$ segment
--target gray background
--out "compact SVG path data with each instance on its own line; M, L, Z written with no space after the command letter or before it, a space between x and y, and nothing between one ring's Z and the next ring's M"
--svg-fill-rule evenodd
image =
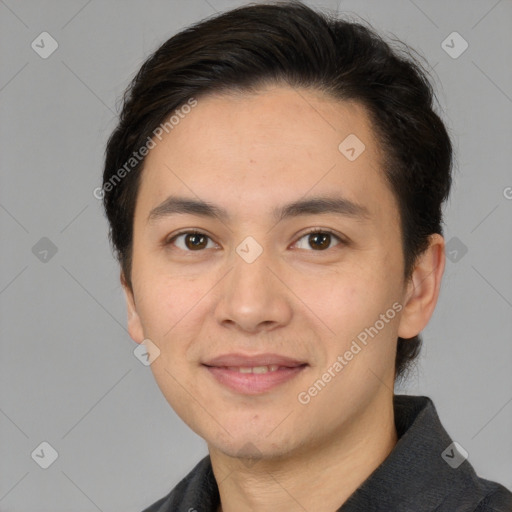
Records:
M120 95L147 55L173 34L195 21L245 2L213 0L162 1L0 1L1 74L0 79L0 221L1 233L0 304L0 511L5 512L59 512L112 511L137 512L168 492L206 452L205 443L186 428L164 400L150 372L133 354L136 345L127 334L124 299L107 239L107 225L93 189L100 185L105 141L115 125ZM431 396L449 434L469 452L469 459L481 476L512 487L512 262L512 120L512 1L443 1L398 0L394 1L340 1L339 10L360 15L385 34L403 39L421 52L434 68L440 102L457 151L455 182L446 213L446 237L451 254L447 264L439 304L424 335L425 344L417 372L397 391ZM59 453L49 469L42 469L30 455L45 440ZM449 56L440 44L455 30L470 44L459 58ZM45 60L30 45L45 30L60 46ZM337 0L307 2L335 12ZM48 244L46 237L58 248L56 254L42 252Z

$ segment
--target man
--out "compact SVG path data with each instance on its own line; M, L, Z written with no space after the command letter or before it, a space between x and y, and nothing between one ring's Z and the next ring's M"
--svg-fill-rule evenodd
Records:
M433 108L433 93L424 72L412 59L403 57L363 25L331 19L298 2L247 6L216 16L170 38L145 62L128 91L120 121L107 146L103 191L111 238L121 266L121 281L127 298L129 335L137 342L145 344L156 381L174 411L208 444L209 454L171 493L146 510L150 512L179 511L453 511L512 510L512 494L499 484L478 478L467 460L442 427L429 398L393 395L394 380L403 376L420 349L420 334L435 309L445 264L441 208L450 190L452 149L445 127Z

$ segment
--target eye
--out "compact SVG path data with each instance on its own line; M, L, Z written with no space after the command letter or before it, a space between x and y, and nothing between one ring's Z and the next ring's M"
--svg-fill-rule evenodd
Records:
M331 231L327 229L315 228L301 236L295 244L296 247L300 249L319 251L324 251L342 243L346 243L342 238ZM198 252L204 249L214 248L216 244L211 239L208 235L199 231L192 230L179 233L166 241L164 245L174 245L183 251L192 252ZM338 242L333 244L334 240Z
M320 228L315 228L302 236L295 245L300 249L304 249L309 250L308 247L316 251L324 251L332 247L331 243L334 239L338 241L337 245L345 242L341 238L329 230Z
M213 243L209 236L201 232L197 231L188 231L177 234L166 242L165 245L176 245L180 249L186 251L194 251L196 252L208 248L213 248L208 246L209 242Z

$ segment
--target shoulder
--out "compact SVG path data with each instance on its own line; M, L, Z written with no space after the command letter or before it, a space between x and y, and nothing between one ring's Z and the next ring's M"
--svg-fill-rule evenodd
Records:
M468 478L465 478L464 485L459 486L455 492L448 493L438 508L435 508L436 512L512 512L512 492L499 483L481 478L477 476L471 467L471 473Z
M512 493L500 484L480 477L470 463L461 446L454 442L441 423L434 405L430 398L422 396L394 395L395 424L399 438L397 444L385 460L354 493L341 510L345 511L374 510L413 510L417 512L512 512ZM387 507L382 508L383 501Z
M485 493L484 497L482 498L474 512L481 512L512 511L512 492L511 492L499 483L479 478L480 482Z

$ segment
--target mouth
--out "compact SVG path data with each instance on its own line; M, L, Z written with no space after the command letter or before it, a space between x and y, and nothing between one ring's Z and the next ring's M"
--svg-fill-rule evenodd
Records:
M218 383L238 393L250 395L265 393L291 380L304 371L308 363L276 354L263 354L252 356L248 356L240 354L226 354L209 360L202 364Z

